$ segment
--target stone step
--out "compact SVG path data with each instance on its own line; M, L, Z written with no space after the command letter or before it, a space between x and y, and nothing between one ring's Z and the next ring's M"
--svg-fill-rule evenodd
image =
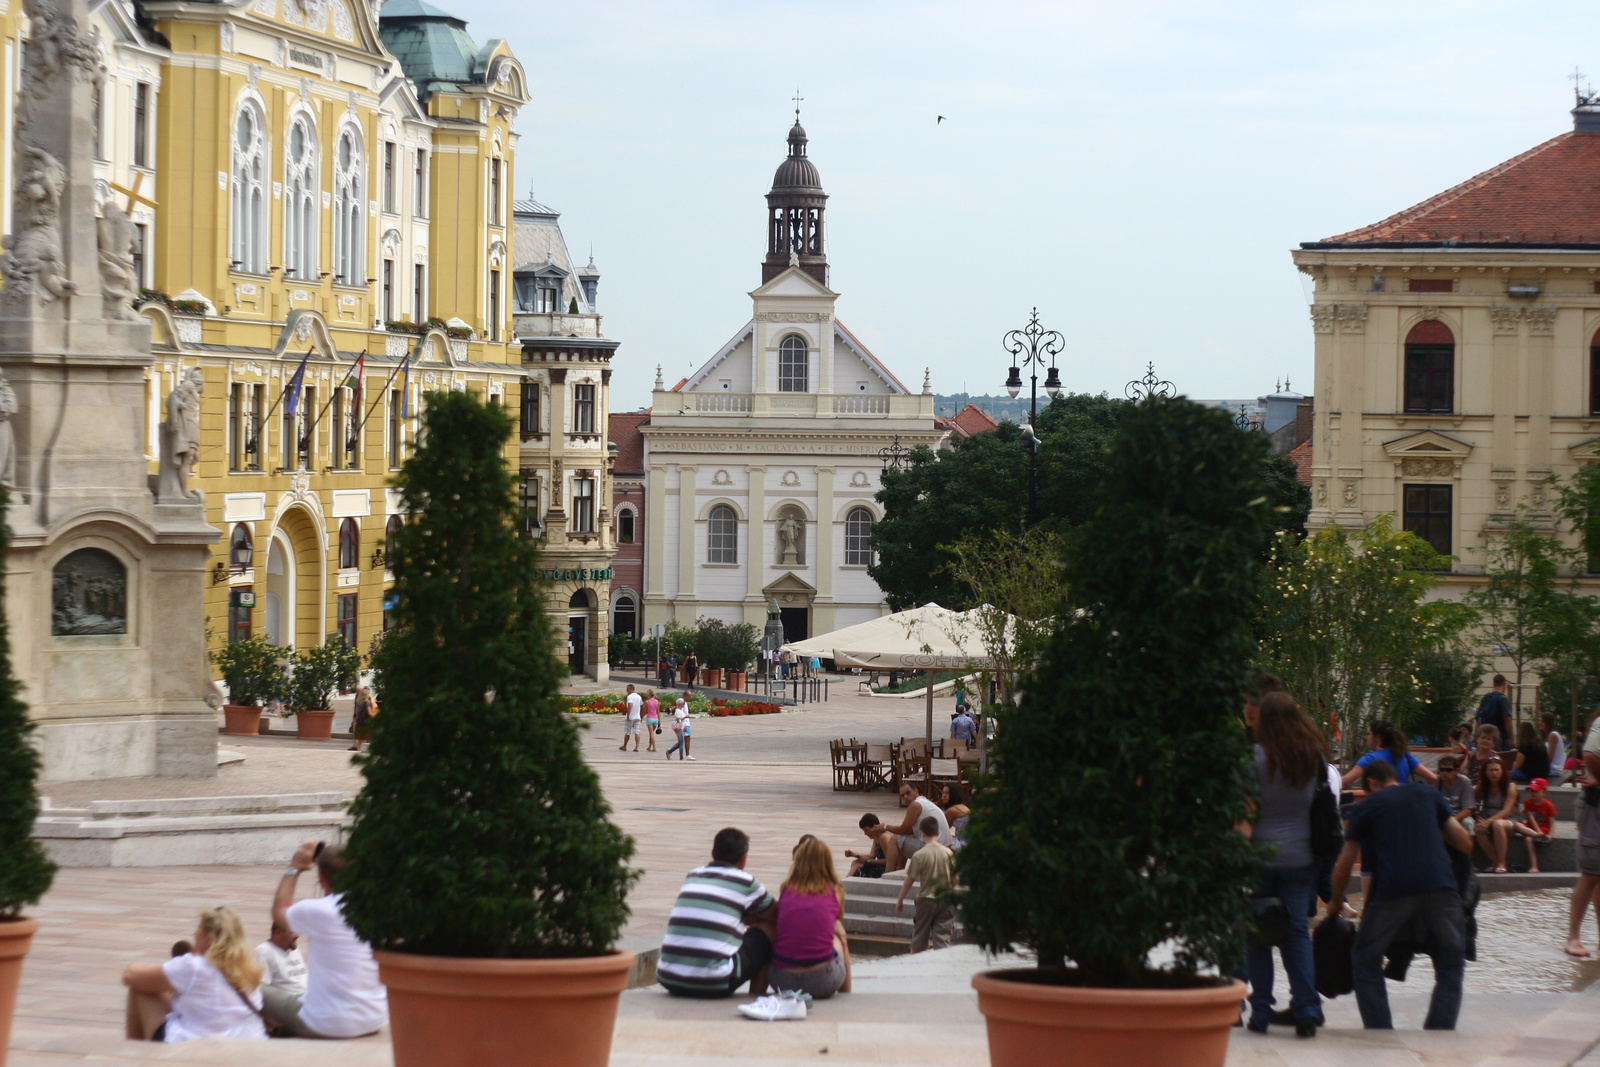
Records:
M1531 890L1569 888L1576 884L1579 875L1576 871L1564 872L1542 871L1538 874L1522 873L1510 873L1502 875L1479 874L1478 879L1481 892L1485 894L1493 893L1522 892Z
M848 937L849 947L853 959L868 958L881 958L908 954L910 950L909 936L904 938L850 933Z

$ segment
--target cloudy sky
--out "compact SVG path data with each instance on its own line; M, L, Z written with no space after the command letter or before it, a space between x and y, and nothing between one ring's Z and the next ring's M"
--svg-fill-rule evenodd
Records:
M763 2L531 4L523 0L439 0L464 17L478 42L504 35L529 71L535 99L521 113L516 187L561 211L566 238L581 263L593 245L607 335L619 340L612 409L644 407L659 362L669 385L705 360L747 320L764 250L764 194L783 155L797 86L812 154L829 196L829 253L840 318L909 385L930 367L937 392L1000 393L1007 361L998 341L1037 305L1043 322L1069 338L1062 376L1072 390L1115 393L1149 361L1193 397L1257 396L1285 375L1309 392L1312 348L1305 292L1287 254L1290 247L1377 220L1570 128L1571 72L1578 65L1600 78L1600 5L1449 3L1021 4Z

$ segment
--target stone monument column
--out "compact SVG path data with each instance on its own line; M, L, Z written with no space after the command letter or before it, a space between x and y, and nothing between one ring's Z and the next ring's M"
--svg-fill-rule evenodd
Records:
M10 429L0 467L11 488L5 516L14 537L4 574L15 661L38 731L46 781L131 776L207 776L216 774L216 695L206 657L202 598L208 555L220 533L205 522L203 496L186 485L198 451L197 414L204 376L190 368L166 404L160 475L150 476L144 452L146 369L152 362L149 325L131 311L132 227L119 203L96 204L91 154L94 92L106 73L86 32L86 0L25 0L32 31L16 110L14 220L0 267L0 365Z

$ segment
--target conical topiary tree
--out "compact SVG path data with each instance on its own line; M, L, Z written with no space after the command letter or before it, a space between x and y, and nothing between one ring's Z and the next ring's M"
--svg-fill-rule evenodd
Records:
M960 910L967 928L986 949L1029 946L1045 968L1070 960L1078 970L1048 980L1103 987L1185 984L1200 965L1233 963L1240 947L1238 926L1261 869L1249 841L1234 831L1250 794L1249 745L1239 722L1240 696L1251 662L1261 546L1271 523L1264 437L1234 428L1226 413L1182 400L1153 398L1125 416L1109 450L1097 511L1066 543L1065 592L1055 628L1017 706L998 712L992 788L975 792L972 817L957 866L967 891ZM1175 973L1154 973L1145 966L1150 949L1170 939L1177 944Z
M397 606L392 627L374 654L384 696L364 765L365 786L354 804L344 913L360 935L378 948L440 957L589 957L609 952L628 916L625 895L638 874L627 867L634 843L612 824L597 776L581 757L577 727L557 702L561 673L535 572L536 546L518 535L512 476L501 453L512 425L501 409L460 393L431 395L423 418L424 442L400 472L396 483L413 518L390 543Z
M26 906L36 903L50 887L56 868L41 844L30 837L40 808L34 787L40 766L39 756L28 740L34 726L18 693L19 686L10 668L4 582L0 580L0 920L15 919ZM5 489L0 486L0 565L4 561L9 545L10 530L3 520L7 497Z

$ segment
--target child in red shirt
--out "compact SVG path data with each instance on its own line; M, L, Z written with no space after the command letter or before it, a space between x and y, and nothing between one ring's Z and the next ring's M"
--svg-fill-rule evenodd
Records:
M1523 807L1523 821L1512 825L1514 833L1524 836L1529 857L1529 873L1540 873L1536 844L1548 843L1552 838L1557 816L1556 806L1547 797L1548 781L1543 778L1535 778L1528 785L1528 795Z

